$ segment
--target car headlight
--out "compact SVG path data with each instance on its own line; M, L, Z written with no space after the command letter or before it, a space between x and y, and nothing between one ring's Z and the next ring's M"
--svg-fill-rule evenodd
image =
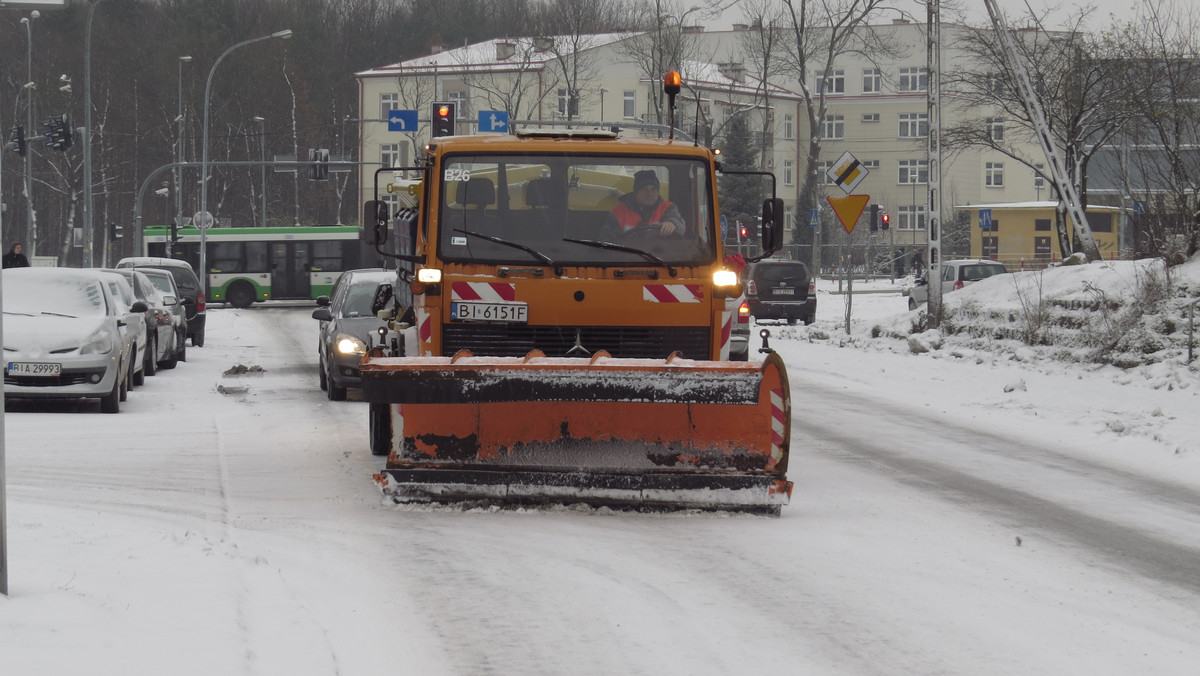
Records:
M106 330L101 329L89 336L80 349L80 355L95 354L107 354L112 352L114 344L112 335Z
M335 340L335 347L338 353L343 355L358 354L365 354L366 350L366 344L356 336L345 334L339 334Z

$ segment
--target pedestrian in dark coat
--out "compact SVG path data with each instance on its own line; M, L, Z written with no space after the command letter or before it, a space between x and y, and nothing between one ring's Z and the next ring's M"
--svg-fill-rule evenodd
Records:
M2 268L29 267L30 263L26 257L22 252L23 248L22 244L18 242L12 245L8 253L4 254L2 258Z

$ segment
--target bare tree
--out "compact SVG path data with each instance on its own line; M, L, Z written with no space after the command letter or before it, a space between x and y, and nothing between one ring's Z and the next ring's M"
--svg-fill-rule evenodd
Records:
M1121 172L1127 177L1135 173L1139 183L1127 185L1128 193L1148 198L1151 208L1135 220L1144 227L1137 232L1142 253L1165 255L1170 262L1173 252L1193 256L1200 248L1200 206L1195 198L1200 190L1200 46L1200 13L1195 7L1153 1L1142 5L1136 17L1113 28L1106 37L1124 68L1116 85L1125 94L1121 99L1135 119L1127 127L1121 154L1129 159Z
M829 82L833 69L839 60L852 55L865 56L873 60L897 52L895 42L888 33L870 25L869 20L889 7L884 0L783 0L787 22L792 32L787 47L787 58L791 71L796 78L806 111L809 132L807 162L802 172L803 182L799 195L798 214L808 214L816 205L824 181L817 171L823 144L823 130L828 108L826 88L809 83L809 74L816 74L815 82ZM812 234L812 261L815 270L820 268L820 235L815 230ZM800 239L809 228L794 228L792 240L800 245Z
M469 64L463 63L465 81L470 88L481 95L483 101L489 108L506 111L512 120L535 119L544 99L560 85L557 72L544 73L545 51L538 48L544 44L539 39L523 38L502 38L495 41L497 64L493 67L466 68Z
M666 124L665 95L660 84L661 77L670 70L680 71L686 83L692 73L687 69L691 63L701 61L698 36L687 29L686 21L692 13L704 14L704 8L696 4L684 11L679 0L652 0L634 7L633 24L640 34L622 42L620 49L623 58L637 67L648 82L652 83L648 90L651 114L657 124Z
M1130 115L1116 103L1123 95L1118 88L1120 63L1105 57L1105 51L1082 26L1090 14L1082 10L1063 30L1046 31L1041 17L1031 17L1030 29L1020 31L1013 42L1034 87L1054 141L1062 149L1068 177L1078 192L1084 209L1087 204L1087 170L1091 159L1120 132ZM1048 177L1047 164L1038 147L1035 122L1026 113L1016 79L998 35L990 26L984 28L966 27L964 35L954 43L970 57L943 76L946 100L957 100L967 111L957 122L942 129L942 145L951 152L986 149L999 152L1032 169L1038 176ZM1080 236L1068 237L1066 213L1061 198L1055 225L1062 257L1082 249Z

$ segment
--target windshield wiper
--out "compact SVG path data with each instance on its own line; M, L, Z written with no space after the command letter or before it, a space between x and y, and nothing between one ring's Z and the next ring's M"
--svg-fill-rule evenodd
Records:
M677 274L676 268L654 254L645 250L637 248L606 241L596 240L589 240L569 238L564 238L563 241L582 244L588 246L637 254L656 264L667 268L670 276L674 278Z
M46 311L42 311L41 314L46 315L71 318L77 318L77 316L62 313Z
M485 234L457 228L454 231L486 240L505 246L518 249L530 254L546 265L552 267L556 275L561 276L563 273L563 268L554 263L552 259L541 252L526 245Z
M35 314L26 312L4 311L3 314L8 315L35 316Z

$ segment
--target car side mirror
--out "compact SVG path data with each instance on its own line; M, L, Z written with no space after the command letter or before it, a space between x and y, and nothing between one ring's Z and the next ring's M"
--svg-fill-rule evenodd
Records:
M360 232L361 241L371 246L379 246L385 243L387 238L388 223L390 219L390 211L387 202L370 200L364 203L362 226Z
M184 306L195 305L197 304L195 299L191 298L184 297L180 301Z
M322 321L330 321L333 319L331 311L324 306L313 311L312 316L315 319Z
M330 298L326 295L321 295L316 300L316 305L320 307L328 307L330 304Z
M133 303L130 309L131 312L136 313L145 313L149 309L147 305L144 301L138 300Z

